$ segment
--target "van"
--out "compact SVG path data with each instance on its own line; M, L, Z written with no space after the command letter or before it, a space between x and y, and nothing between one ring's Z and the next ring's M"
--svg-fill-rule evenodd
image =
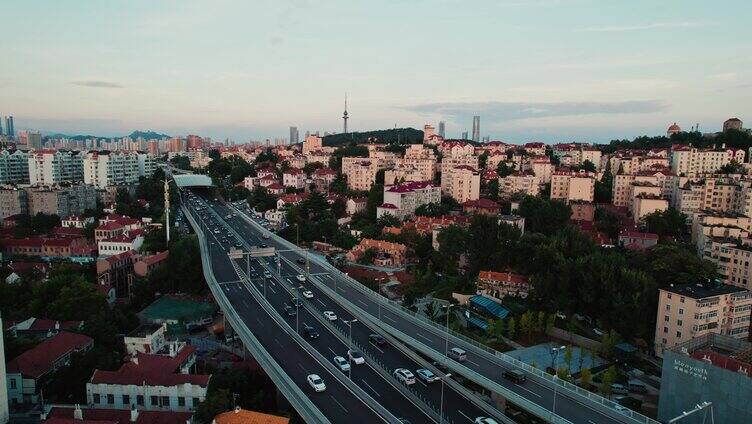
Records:
M627 388L628 387L629 391L640 393L644 393L647 392L647 388L646 384L638 380L629 380Z
M450 349L448 353L448 357L455 360L455 361L462 362L466 360L466 353L467 352L462 349L455 347L451 349Z
M522 384L526 381L526 377L524 373L522 371L518 370L508 370L504 372L504 377L518 384Z
M628 392L627 388L624 385L616 383L611 385L611 390L612 394L626 395Z

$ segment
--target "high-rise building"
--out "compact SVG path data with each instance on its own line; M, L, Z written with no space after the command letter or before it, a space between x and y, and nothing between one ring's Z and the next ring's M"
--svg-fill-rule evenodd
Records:
M299 135L298 128L293 126L289 127L290 130L289 144L295 144L299 143Z
M481 141L480 140L480 116L474 116L473 118L472 137L472 141L477 142Z
M443 138L445 137L445 121L440 121L438 124L438 135Z
M13 138L15 137L15 133L13 120L13 116L6 116L5 119L5 133L9 138Z
M468 132L463 130L461 139L463 140L467 140L468 138Z
M28 157L29 180L31 185L50 185L62 183L70 183L83 181L83 163L84 153L75 151L57 150L37 150L30 153Z
M34 149L40 149L42 146L42 137L40 132L38 131L29 131L27 135L28 147Z

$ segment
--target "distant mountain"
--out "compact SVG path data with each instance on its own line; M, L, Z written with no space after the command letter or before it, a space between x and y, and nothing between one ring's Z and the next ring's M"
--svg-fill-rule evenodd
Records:
M136 130L131 133L128 137L132 139L142 138L146 140L157 140L165 138L170 138L170 136L165 134L158 133L150 130L148 131L142 131Z
M387 143L418 144L423 142L423 131L412 128L397 128L393 129L379 130L361 132L343 133L324 136L322 141L325 146L339 146L347 144L354 141L357 144L362 144L370 142Z

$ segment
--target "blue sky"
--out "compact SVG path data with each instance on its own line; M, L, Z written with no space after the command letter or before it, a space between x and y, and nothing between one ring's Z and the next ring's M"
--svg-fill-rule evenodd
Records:
M660 134L675 120L686 129L698 122L702 131L716 131L726 117L737 116L752 124L752 28L748 23L752 5L750 1L530 0L461 1L449 0L342 1L288 0L218 1L3 1L2 58L0 65L0 114L14 114L17 128L117 136L135 129L151 129L172 134L194 133L239 141L287 136L291 124L305 130L340 131L343 95L348 92L351 130L366 130L447 121L448 136L457 136L471 126L473 114L481 115L481 134L512 142L581 140L599 142L645 134Z

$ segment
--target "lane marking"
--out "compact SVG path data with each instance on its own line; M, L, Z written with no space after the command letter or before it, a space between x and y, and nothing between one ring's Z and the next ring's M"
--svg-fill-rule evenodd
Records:
M542 395L541 395L530 390L520 385L518 385L519 388L533 395L539 397L537 398L542 398Z
M459 413L467 419L472 423L475 421L463 412L459 410L456 411Z
M330 352L335 356L337 356L336 352L330 347L327 347Z
M429 338L420 333L416 333L417 336L422 338L430 343L432 343L432 340Z
M332 395L330 395L331 399L338 405L346 412L350 412Z
M359 303L366 307L368 307L368 304L362 300L361 299L357 299Z
M385 319L386 319L394 323L398 322L397 321L389 316L387 315L383 315L382 313L382 318Z
M479 367L481 366L477 363L468 359L467 362L471 363L477 367Z
M381 397L381 395L372 387L368 383L365 379L361 379L362 382L375 394L379 397Z
M324 302L317 298L316 301L324 307L326 307L326 304Z

